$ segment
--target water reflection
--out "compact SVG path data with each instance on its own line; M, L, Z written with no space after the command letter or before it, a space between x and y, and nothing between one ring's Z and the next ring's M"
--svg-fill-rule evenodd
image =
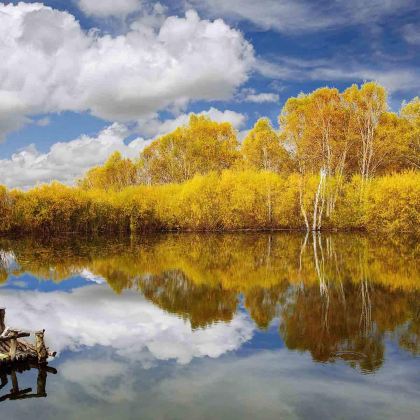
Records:
M46 328L49 346L61 354L54 362L60 374L48 377L49 395L41 407L27 399L23 403L7 400L2 404L2 413L11 418L25 418L28 408L41 412L44 418L280 418L327 418L338 411L341 418L414 418L420 414L418 368L420 317L419 247L407 237L392 241L357 235L246 234L221 235L166 235L135 238L92 239L66 238L44 241L31 238L0 240L0 306L7 306L8 322L33 330L41 325ZM34 389L28 393L44 395L41 372L30 370L19 376L18 390Z
M56 369L45 365L40 365L28 363L22 363L12 367L7 367L0 369L0 390L7 389L5 388L9 383L9 378L12 386L9 392L0 396L0 402L3 402L7 400L20 400L36 398L47 398L46 386L48 373L53 374L57 373ZM36 390L33 391L32 387L24 388L19 387L19 376L32 369L37 370L36 386Z
M156 307L187 320L193 330L206 328L221 323L228 327L233 320L242 316L237 308L240 300L259 329L267 329L275 319L279 319L279 337L289 349L310 352L314 361L330 362L340 359L364 373L374 372L383 365L386 334L391 335L400 347L415 355L420 353L419 333L420 319L418 248L407 239L391 242L358 235L306 236L287 234L183 235L150 236L127 240L84 240L70 238L45 242L30 239L0 240L0 271L3 281L27 273L40 279L50 279L57 283L77 275L96 282L106 281L116 293L121 294L124 290L137 291ZM236 348L250 334L248 326L240 331L232 348ZM57 306L43 297L44 304ZM61 297L53 297L56 302L62 301ZM139 309L146 307L138 300Z

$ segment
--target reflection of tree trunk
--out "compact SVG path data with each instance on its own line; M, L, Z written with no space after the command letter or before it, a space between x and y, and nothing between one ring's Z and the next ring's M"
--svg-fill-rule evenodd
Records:
M300 252L299 261L299 271L300 289L303 290L304 288L304 282L302 276L302 263L303 255L306 249L307 243L309 236L309 232L307 232L303 241Z
M362 279L361 284L362 312L361 310L360 324L363 330L363 336L368 337L373 330L372 319L372 308L370 296L369 291L369 285L367 279Z
M371 333L373 329L372 318L372 308L369 290L369 286L367 267L367 262L361 255L359 259L360 269L360 280L361 278L360 291L361 295L362 305L360 320L360 326L362 329L362 335L367 338Z
M320 294L323 299L323 318L324 326L328 331L328 322L329 300L329 292L325 272L325 264L324 255L322 247L321 235L313 234L313 239L314 259L316 271L319 282ZM319 260L317 248L319 244L321 256L321 260ZM316 240L318 236L318 241Z
M270 234L268 235L267 248L267 254L266 263L267 269L270 265L271 260L272 244L272 235Z
M303 241L300 252L299 263L299 272L303 271L302 270L302 263L303 255L306 249L307 242L309 237L309 232L307 232Z

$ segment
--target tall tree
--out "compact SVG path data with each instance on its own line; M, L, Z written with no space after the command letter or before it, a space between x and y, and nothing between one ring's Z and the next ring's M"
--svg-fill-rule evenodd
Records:
M321 88L308 95L300 95L296 98L291 98L287 101L279 118L284 134L295 156L301 176L302 184L300 189L301 203L301 210L308 230L309 228L309 219L303 201L305 183L307 175L319 173L319 184L314 197L313 205L312 230L320 230L325 203L328 215L333 211L337 194L336 189L327 193L326 185L329 178L336 177L341 182L348 152L351 142L349 134L349 114L337 89Z
M409 130L408 134L409 138L408 150L407 152L406 159L411 167L418 169L420 169L420 98L416 96L413 100L403 106L400 112L401 117L408 122L409 126Z
M255 124L253 128L248 134L244 140L241 151L243 156L245 166L257 170L265 170L279 173L282 172L290 172L292 168L292 161L287 151L281 142L280 135L273 128L268 118L260 118Z
M364 181L373 176L375 169L378 165L378 160L381 159L381 143L375 135L380 121L387 109L387 94L384 88L375 82L368 82L359 87L354 85L344 91L343 96L351 116L351 122L354 138L356 142L356 158L360 175Z
M191 115L188 125L178 128L173 132L157 139L140 154L139 166L144 182L151 184L159 184L185 181L191 178L196 174L203 174L213 171L219 171L231 167L239 156L236 132L230 123L217 123L204 116Z
M129 159L123 158L120 152L116 151L111 155L103 166L95 167L89 170L79 182L79 186L85 189L89 189L120 190L128 186L137 184L138 178L136 165Z

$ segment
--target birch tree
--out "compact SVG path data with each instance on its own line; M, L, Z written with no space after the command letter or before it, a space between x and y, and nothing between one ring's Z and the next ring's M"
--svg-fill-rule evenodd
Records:
M387 93L383 87L374 82L364 83L359 89L356 84L345 90L343 97L351 116L351 123L356 145L355 149L357 163L360 175L364 181L372 177L379 158L379 153L380 145L375 138L376 131L380 122L381 118L387 109Z
M405 157L409 165L410 166L416 169L420 169L420 98L416 96L413 100L408 103L404 104L400 112L400 116L406 121L408 122L409 126L408 134L409 138L408 147L407 153Z

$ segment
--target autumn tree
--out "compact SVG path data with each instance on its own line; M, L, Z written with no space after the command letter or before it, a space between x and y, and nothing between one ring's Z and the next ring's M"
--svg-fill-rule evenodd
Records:
M408 137L408 148L406 156L406 159L409 165L410 166L416 169L420 169L420 98L416 96L413 100L408 103L404 104L400 112L400 116L409 124Z
M374 134L374 155L370 165L370 173L372 176L396 171L400 171L408 167L407 158L410 153L410 137L411 131L409 122L395 113L389 112L384 112L381 116L377 127Z
M349 117L338 89L321 88L308 95L300 95L296 98L291 98L287 101L279 118L283 133L296 159L302 185L300 191L301 210L307 229L310 230L310 223L304 203L304 188L307 176L313 174L319 174L319 184L315 194L313 203L312 230L317 230L321 228L324 209L326 205L328 215L333 211L338 191L333 190L327 195L327 179L334 177L341 181L345 166L347 154L351 144L351 138L348 134L349 124Z
M138 178L136 165L129 159L123 158L120 152L116 151L109 158L104 165L95 167L89 170L79 182L79 186L84 189L88 189L121 190L128 186L137 184Z
M6 231L9 229L12 216L11 211L12 213L12 199L10 195L5 187L0 185L0 231Z
M280 135L272 128L269 118L262 118L257 121L244 140L241 151L242 153L245 167L257 170L265 170L278 173L283 172L290 172L292 168L292 161L287 151L281 142Z
M376 132L383 116L387 109L387 94L385 88L374 82L367 82L360 87L353 85L344 91L343 98L350 113L352 134L354 135L355 143L354 149L359 172L363 180L366 180L373 176L380 160L383 155L381 148L380 136L376 136Z
M217 123L204 116L191 115L188 125L177 128L175 131L156 140L142 152L138 163L143 181L149 184L160 184L186 181L196 174L205 174L212 171L220 171L231 167L239 156L236 132L230 123Z

